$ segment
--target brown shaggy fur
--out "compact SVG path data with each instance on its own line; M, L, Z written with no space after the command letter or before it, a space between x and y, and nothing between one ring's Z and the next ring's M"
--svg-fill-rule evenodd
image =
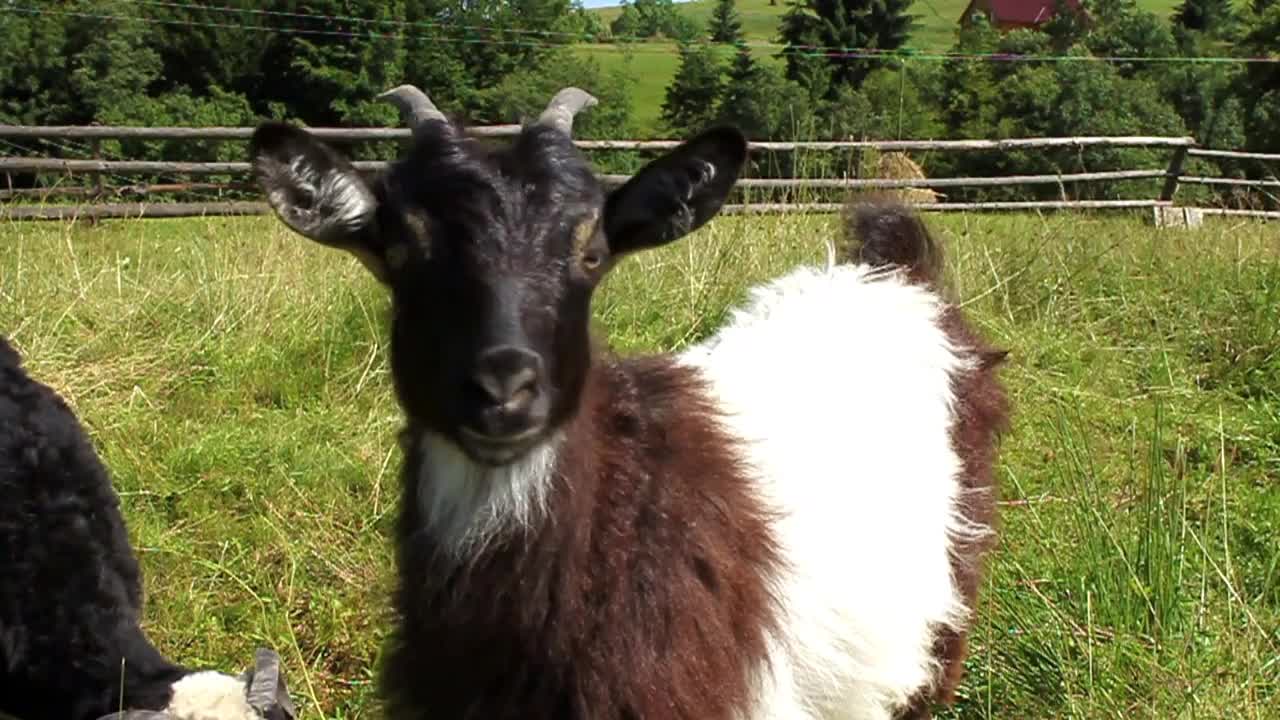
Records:
M777 628L775 603L763 582L775 574L779 557L766 513L750 492L732 441L720 428L698 376L662 357L620 361L602 358L590 371L579 415L569 422L557 471L562 480L550 493L551 517L527 535L518 533L462 566L451 566L425 531L416 500L418 483L431 481L410 471L406 476L399 536L400 562L421 585L400 587L397 606L405 620L385 667L394 675L384 678L390 718L477 719L533 718L730 720L749 707L753 673L766 660L766 636ZM410 437L407 468L424 467L423 448Z
M961 515L970 523L991 528L992 532L976 538L959 540L952 550L951 572L960 594L970 611L975 609L986 556L994 544L998 491L993 474L998 437L1008 426L1009 404L996 372L1008 354L989 345L975 332L958 307L951 305L944 312L941 323L951 342L974 360L972 369L953 378L956 407L951 432L952 442L963 465ZM906 207L884 198L852 206L846 220L848 251L853 260L877 266L900 267L913 282L928 286L946 296L943 253L920 218ZM962 677L967 653L967 631L942 630L935 641L934 649L942 669L934 687L922 690L900 717L904 720L928 720L932 703L951 704Z

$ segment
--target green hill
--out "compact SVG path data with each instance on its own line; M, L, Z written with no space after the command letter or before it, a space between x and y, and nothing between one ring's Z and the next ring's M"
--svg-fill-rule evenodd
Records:
M629 54L620 45L588 44L580 46L580 52L591 54L607 69L626 64L630 56L632 76L636 79L635 98L635 120L644 135L663 134L658 130L661 107L666 88L677 70L679 58L675 44L665 39L633 44ZM923 51L945 51L954 45L958 21L969 0L916 0L912 11L917 17L917 27L911 37L910 46ZM773 58L782 46L776 46L778 22L787 9L786 0L778 0L778 5L770 5L769 0L736 0L748 43L753 43L758 58ZM715 5L715 0L696 0L676 5L678 11L696 20L705 26ZM1169 15L1181 0L1137 0L1140 7L1164 15ZM621 12L619 7L592 9L608 24ZM724 51L727 57L732 51L726 47Z

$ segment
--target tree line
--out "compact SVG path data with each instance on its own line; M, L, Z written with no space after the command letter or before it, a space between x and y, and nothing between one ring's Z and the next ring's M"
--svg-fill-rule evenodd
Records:
M268 117L319 125L388 125L397 122L395 111L374 96L405 81L427 88L438 104L472 123L510 122L536 112L558 87L571 83L590 89L602 102L579 121L581 137L622 137L638 134L633 111L636 64L623 62L604 69L579 43L609 39L625 55L632 39L657 36L676 38L681 64L663 98L661 135L684 136L717 122L734 122L755 139L1000 137L1125 134L1193 135L1207 146L1280 153L1280 66L1274 63L1217 62L1217 57L1276 57L1280 52L1280 0L1187 0L1171 19L1143 10L1132 0L1086 0L1088 23L1064 12L1040 31L998 32L980 19L958 32L951 56L943 61L831 52L841 48L903 49L916 25L909 0L791 0L778 25L779 50L748 45L733 0L719 0L705 28L668 0L629 0L608 27L574 0L180 0L174 1L10 0L0 3L0 122L20 124L249 125ZM1061 172L1155 163L1159 154L1138 150L1099 150L1087 152L939 155L922 158L931 175ZM109 145L104 152L140 159L239 159L235 144L139 142ZM765 158L758 173L846 173L856 158ZM1245 177L1267 172L1256 164L1224 162L1204 170ZM607 170L625 172L637 158L610 154ZM999 62L991 57L1012 54L1042 57L1042 62ZM357 156L386 156L388 147L352 146Z
M375 95L407 81L427 89L441 107L475 123L505 122L540 108L563 83L590 87L601 99L601 105L580 121L586 134L631 133L629 88L623 79L602 71L598 64L570 52L588 14L572 0L237 0L157 2L142 1L47 0L43 2L0 2L0 122L18 124L251 125L263 118L287 119L315 126L395 124L396 112Z
M733 0L718 0L707 37L738 46L731 59L706 43L682 42L680 67L666 93L662 116L669 130L678 135L720 120L736 123L755 138L940 139L1107 135L1190 135L1210 147L1280 153L1280 64L1240 62L1247 58L1280 58L1280 0L1253 0L1237 8L1228 0L1186 0L1170 19L1142 9L1135 0L1085 0L1086 17L1066 11L1060 0L1056 17L1039 30L998 31L980 16L959 31L946 59L912 60L909 53L875 56L830 51L839 48L897 50L904 48L915 25L908 0L793 0L780 22L781 63L771 62L744 42ZM936 155L925 160L931 175L980 175L1075 172L1112 168L1161 168L1169 154L1139 149L1101 149L1080 153L1074 151ZM1277 174L1277 168L1253 162L1196 160L1187 172L1245 177ZM1024 187L957 193L966 198L1008 199L1033 193ZM1117 196L1118 187L1097 187L1098 198ZM1038 194L1051 195L1060 191L1049 186Z

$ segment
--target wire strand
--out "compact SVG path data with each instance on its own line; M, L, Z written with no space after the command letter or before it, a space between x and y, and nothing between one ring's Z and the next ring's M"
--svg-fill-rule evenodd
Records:
M545 37L560 37L576 40L595 40L592 34L563 31L538 30L424 20L420 21L368 18L354 16L278 11L176 2L169 0L109 0L115 3L191 10L203 12L235 14L247 14L260 16L333 22L348 22L360 24L412 28L432 28L448 30L468 30Z

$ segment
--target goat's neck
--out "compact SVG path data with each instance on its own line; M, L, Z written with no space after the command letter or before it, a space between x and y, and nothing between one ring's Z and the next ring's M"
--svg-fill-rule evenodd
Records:
M567 501L561 493L571 493L578 501L593 492L589 485L595 469L594 454L599 442L613 442L600 434L610 428L609 408L621 400L634 400L635 391L626 364L606 354L591 365L577 412L544 442L511 464L494 468L473 461L458 445L441 434L410 426L404 439L407 456L405 500L413 503L411 533L426 532L436 548L457 563L476 558L500 543L539 532L547 522L554 522L555 503Z
M511 464L498 467L482 465L471 459L455 443L441 435L426 431L417 440L416 462L411 461L413 497L421 530L429 534L440 549L456 560L480 554L495 541L507 539L514 533L530 533L546 520L548 496L554 483L558 454L564 438L558 433Z

